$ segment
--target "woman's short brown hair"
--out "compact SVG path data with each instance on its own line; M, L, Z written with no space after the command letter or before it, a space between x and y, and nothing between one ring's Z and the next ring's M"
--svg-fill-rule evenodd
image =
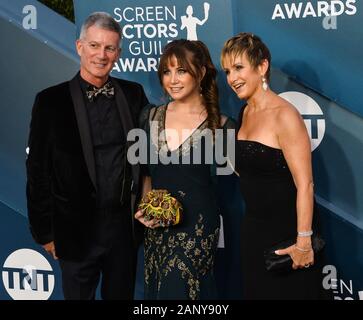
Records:
M270 71L271 55L269 50L263 42L261 38L251 33L247 33L243 32L236 35L226 41L222 49L221 56L221 65L223 66L226 58L230 58L234 59L238 56L241 56L245 53L248 60L253 68L257 68L265 60L267 60L269 64L268 69L265 74L265 78L269 81L270 75Z

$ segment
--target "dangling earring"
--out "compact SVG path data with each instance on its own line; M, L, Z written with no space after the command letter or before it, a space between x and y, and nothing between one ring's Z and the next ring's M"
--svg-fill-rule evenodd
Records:
M263 75L262 80L262 87L264 91L267 91L268 87L268 85L265 77Z
M201 85L199 88L200 94L200 96L203 96L202 89Z

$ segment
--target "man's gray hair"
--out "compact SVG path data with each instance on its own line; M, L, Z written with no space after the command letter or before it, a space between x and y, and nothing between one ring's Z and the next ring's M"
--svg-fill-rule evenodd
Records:
M80 39L84 39L85 37L86 32L91 26L95 26L100 28L118 33L120 39L120 43L121 45L122 34L122 30L120 26L114 19L111 15L105 12L95 12L90 15L87 18L84 22L81 27L80 35Z

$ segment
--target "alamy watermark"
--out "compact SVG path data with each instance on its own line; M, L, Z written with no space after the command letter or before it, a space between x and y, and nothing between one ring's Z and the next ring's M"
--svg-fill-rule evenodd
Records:
M142 129L134 129L129 132L127 138L128 142L132 142L132 145L128 148L127 158L130 164L161 164L165 165L172 164L199 164L216 165L216 175L229 175L234 172L235 154L235 129L215 129L213 136L213 131L208 128L202 130L198 129L194 130L184 129L180 135L177 130L171 129L164 130L159 130L159 123L153 120L150 124L150 136ZM173 150L169 150L167 140L181 141L179 147Z
M23 7L22 13L25 14L26 14L23 19L22 24L23 28L27 30L33 29L37 29L37 10L35 6L33 5L27 5Z

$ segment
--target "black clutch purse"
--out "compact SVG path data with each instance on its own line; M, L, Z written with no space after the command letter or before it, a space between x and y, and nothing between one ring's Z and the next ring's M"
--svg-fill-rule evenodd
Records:
M269 271L284 272L292 270L292 260L290 255L275 255L275 251L280 249L284 249L296 243L296 239L288 239L290 240L283 241L275 245L264 252L265 264L266 270ZM318 235L312 235L312 247L315 255L321 251L325 245L325 241Z

